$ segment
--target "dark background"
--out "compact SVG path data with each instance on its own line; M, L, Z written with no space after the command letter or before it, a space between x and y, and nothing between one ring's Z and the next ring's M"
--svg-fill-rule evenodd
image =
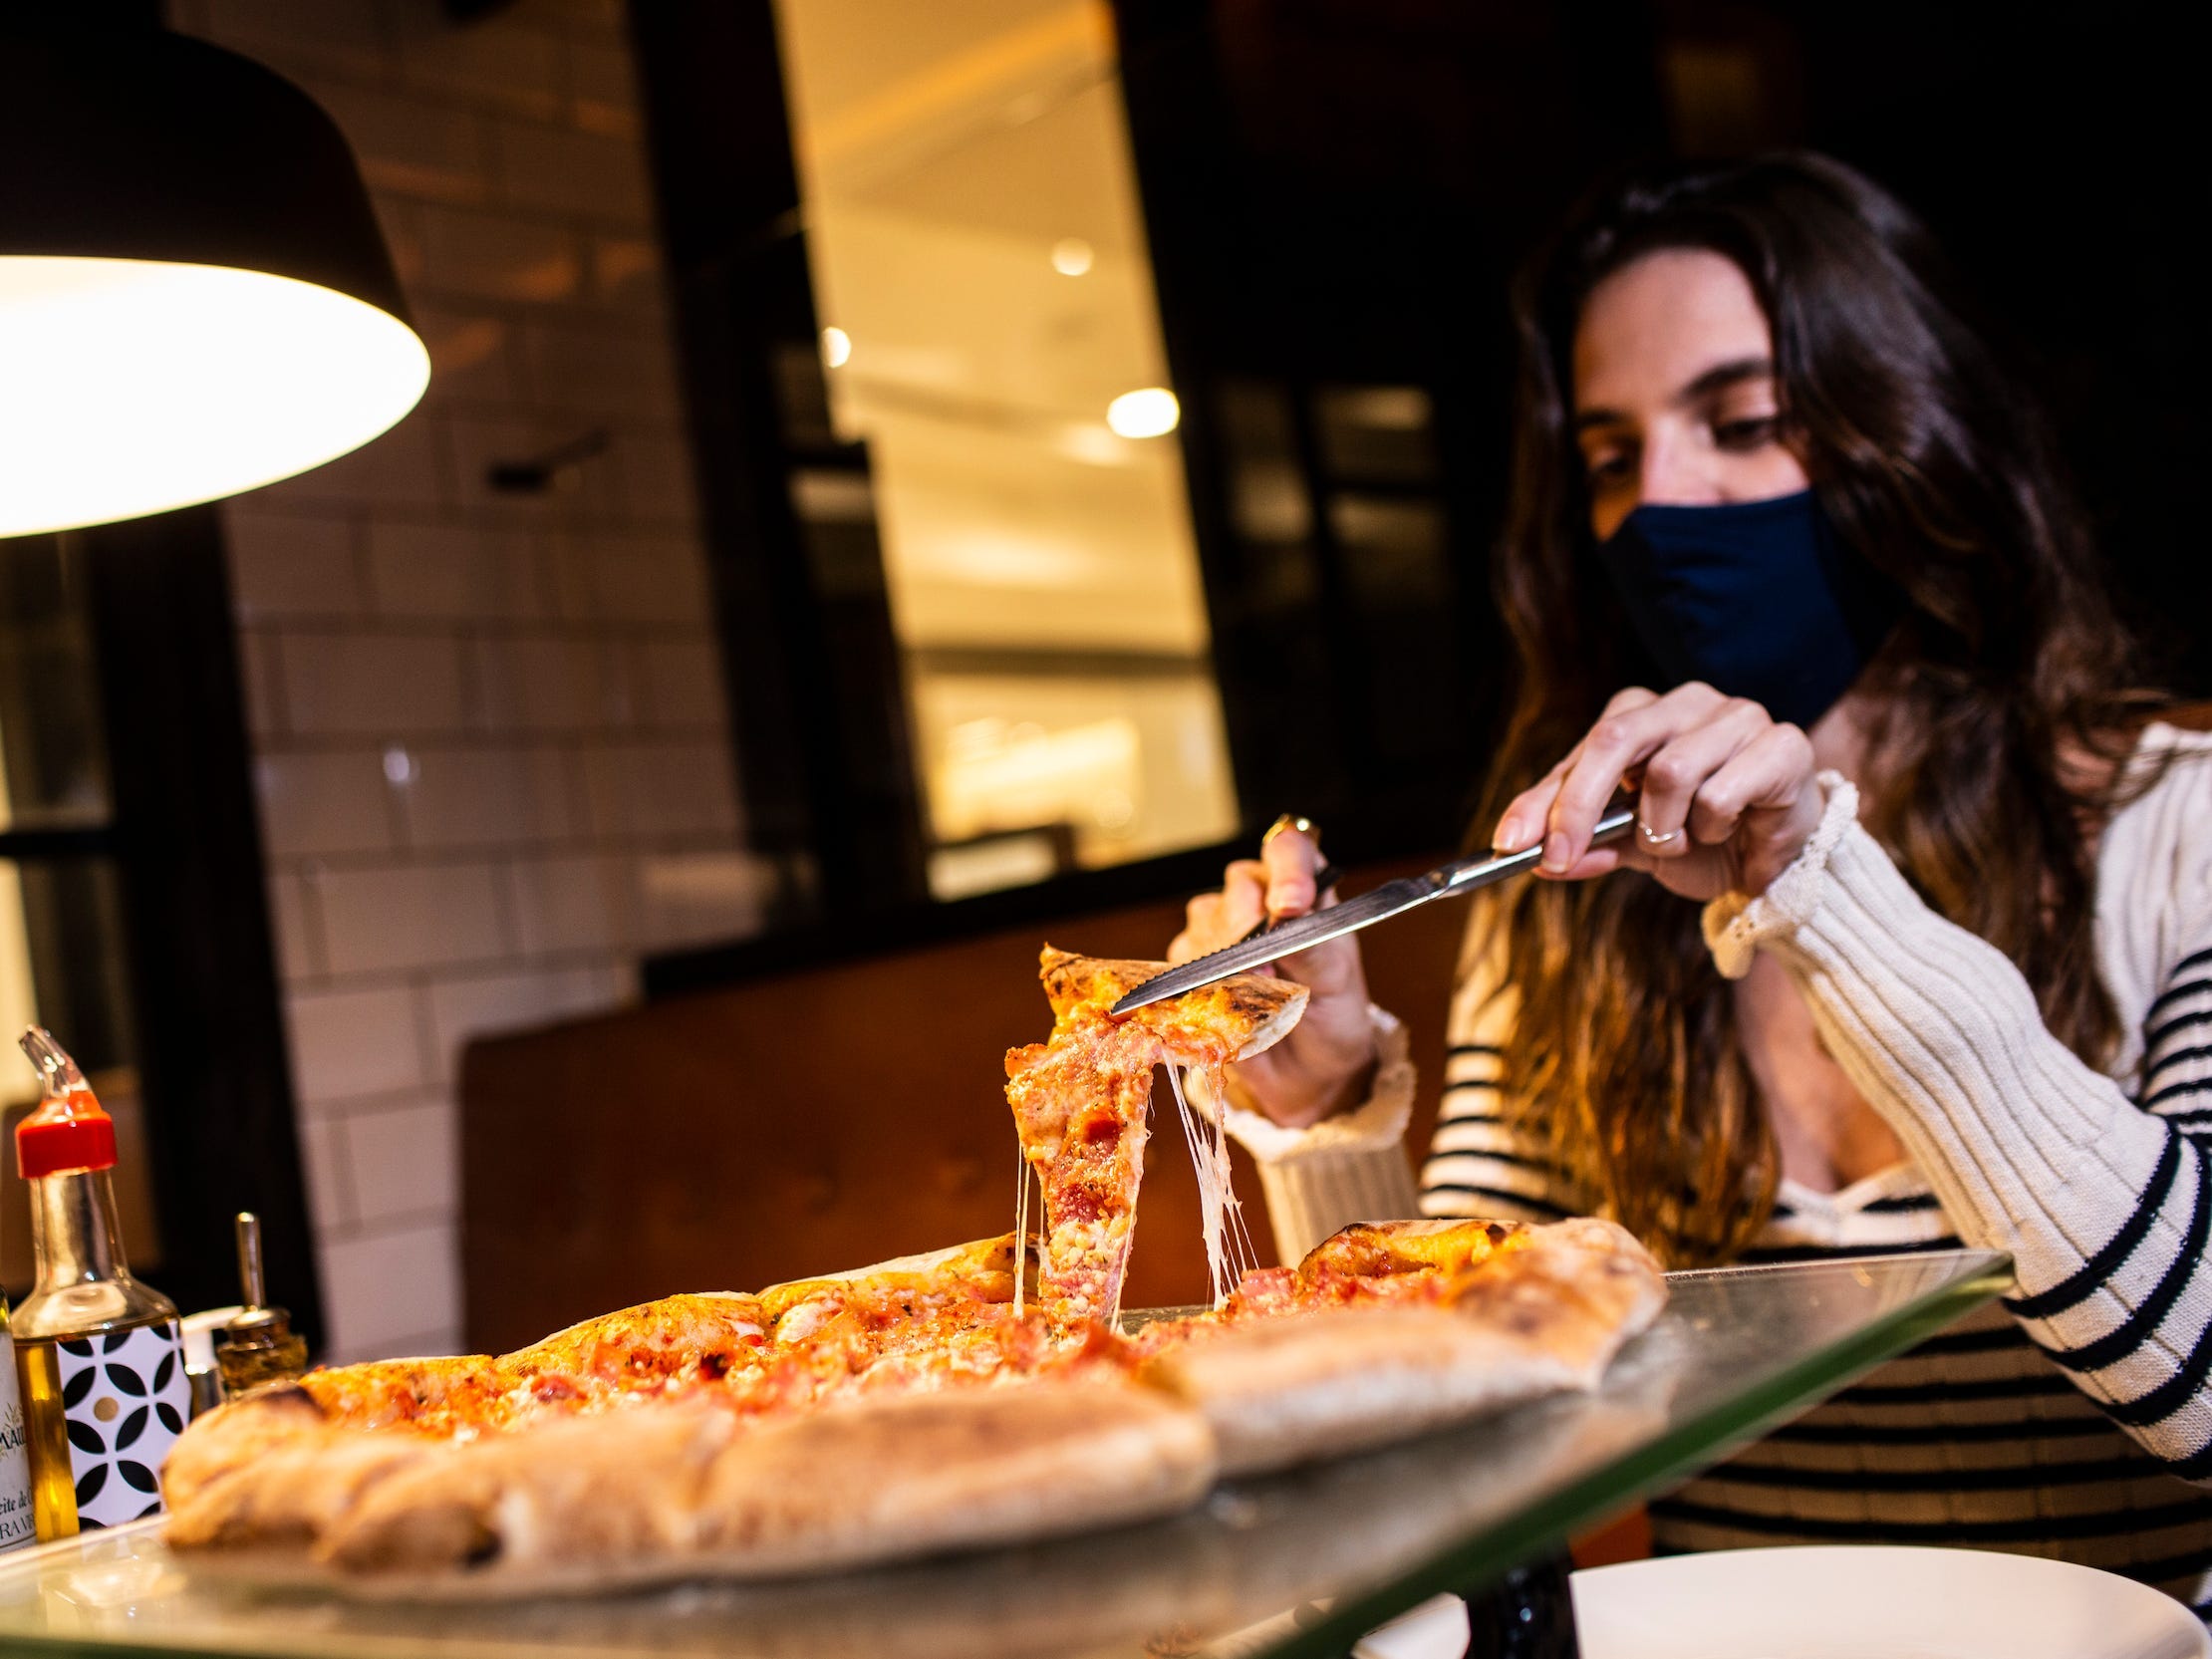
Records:
M1127 97L1246 838L1285 807L1322 818L1343 861L1443 849L1459 839L1496 729L1503 666L1487 571L1505 487L1511 365L1505 287L1530 243L1593 181L1631 160L1814 146L1869 171L1929 219L1980 293L2025 381L2053 404L2127 611L2147 637L2142 678L2190 695L2212 691L2212 656L2196 624L2212 583L2195 551L2196 460L2212 433L2201 395L2207 349L2193 255L2205 193L2195 64L2163 10L2145 5L1730 4L1510 0L1115 0ZM922 819L901 721L897 657L872 540L822 547L789 518L782 469L821 462L826 426L768 0L638 0L635 15L719 582L748 821L795 874L777 937L650 965L649 985L666 991L787 963L1209 885L1227 847L954 905L929 905L920 885ZM1434 416L1415 453L1357 454L1330 427L1331 397L1374 385L1425 389ZM1294 464L1314 509L1302 535L1253 536L1237 508L1240 470L1255 457ZM1428 545L1364 545L1350 497L1436 527Z

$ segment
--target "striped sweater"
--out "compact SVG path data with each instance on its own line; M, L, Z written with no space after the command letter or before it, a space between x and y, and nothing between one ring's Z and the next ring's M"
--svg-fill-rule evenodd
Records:
M1706 908L1704 930L1723 973L1740 977L1759 949L1778 956L1808 1004L1825 1047L1906 1146L1907 1161L1832 1194L1787 1181L1750 1260L1787 1260L1969 1244L2010 1250L2017 1263L2017 1293L1911 1352L1653 1507L1654 1537L1662 1550L1795 1542L1889 1541L1981 1546L2058 1557L2124 1572L2212 1612L2212 1267L2200 1267L2212 1229L2212 738L2152 725L2134 763L2165 763L2154 784L2114 816L2100 839L2096 888L2098 968L2129 1032L2107 1075L2082 1063L2043 1027L2030 986L2001 953L1929 910L1856 820L1856 790L1831 774L1824 818L1800 858L1756 901L1732 895ZM1416 1196L1401 1145L1414 1085L1403 1029L1377 1010L1382 1065L1366 1105L1302 1133L1233 1110L1230 1125L1259 1162L1280 1248L1288 1259L1346 1221L1413 1213L1554 1219L1582 1208L1576 1192L1499 1093L1499 1056L1518 1003L1483 936L1480 913L1454 1002L1444 1105Z

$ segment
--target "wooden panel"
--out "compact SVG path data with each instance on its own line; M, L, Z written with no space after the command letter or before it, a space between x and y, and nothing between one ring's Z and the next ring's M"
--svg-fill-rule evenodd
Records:
M1003 1050L1044 1036L1050 1017L1035 976L1038 933L1024 930L796 972L470 1046L462 1064L463 1250L467 1340L480 1351L503 1351L596 1312L681 1289L743 1288L1002 1232L1011 1226L1017 1159L1003 1088ZM1444 1010L1463 907L1442 904L1388 926L1368 949L1375 996L1413 1022L1425 1085L1417 1134L1425 1141L1442 1064ZM1206 1292L1194 1177L1174 1123L1157 1117L1128 1298L1133 1306L1194 1301ZM1071 921L1045 931L1055 945L1102 956L1156 956L1180 924L1181 904L1160 903ZM1263 1259L1272 1259L1256 1181L1243 1159L1238 1182ZM1400 872L1366 871L1354 888Z

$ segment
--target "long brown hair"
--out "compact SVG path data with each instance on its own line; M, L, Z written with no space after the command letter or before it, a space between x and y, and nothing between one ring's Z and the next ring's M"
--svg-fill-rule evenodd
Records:
M1771 324L1783 427L1840 537L1902 588L1910 608L1871 671L1881 698L1868 769L1881 783L1866 823L1931 907L1997 946L2023 969L2051 1030L2091 1064L2111 1053L2119 1025L2093 954L2093 838L2146 698L2124 691L2133 654L2101 587L2085 520L2066 485L2045 419L1974 326L1927 230L1898 200L1847 167L1816 155L1787 154L1636 178L1596 199L1528 269L1516 295L1522 350L1513 492L1496 570L1498 597L1520 655L1516 696L1478 831L1577 741L1614 691L1647 676L1620 608L1593 563L1589 510L1572 433L1570 348L1584 300L1604 276L1662 247L1713 250L1744 270ZM1520 1012L1504 1062L1509 1096L1541 1109L1554 1154L1593 1203L1682 1264L1728 1259L1756 1235L1772 1208L1777 1155L1740 1050L1733 999L1701 941L1695 908L1638 875L1572 884L1522 882L1497 904Z

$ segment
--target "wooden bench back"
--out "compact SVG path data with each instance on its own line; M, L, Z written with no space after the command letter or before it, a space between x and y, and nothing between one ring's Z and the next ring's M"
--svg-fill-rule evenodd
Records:
M1157 957L1182 923L1178 902L1155 904L780 975L470 1045L462 1062L463 1257L467 1341L479 1351L506 1351L582 1317L678 1290L746 1288L1008 1231L1012 1224L1017 1154L1003 1088L1003 1051L1044 1036L1051 1020L1035 972L1040 942L1107 957ZM1445 1014L1465 906L1440 903L1370 933L1367 954L1373 994L1412 1023L1423 1080L1422 1112L1410 1140L1424 1146L1442 1072ZM1206 1292L1195 1181L1164 1089L1156 1116L1128 1301L1132 1306L1190 1303ZM1259 1186L1240 1153L1239 1191L1263 1260L1272 1258ZM1353 890L1419 865L1357 872Z

